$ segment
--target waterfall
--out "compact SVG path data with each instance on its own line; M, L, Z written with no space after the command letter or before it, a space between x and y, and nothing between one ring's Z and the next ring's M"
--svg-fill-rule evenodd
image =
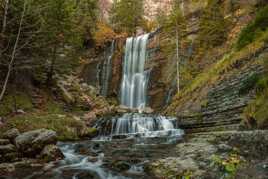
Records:
M105 58L102 65L100 76L100 94L103 96L107 96L108 94L109 87L109 83L111 78L112 68L112 59L114 51L115 45L115 40L113 40L110 47L104 56L105 56Z
M144 69L145 63L147 57L146 48L149 34L145 34L137 37L128 38L126 42L125 53L123 68L123 74L121 86L121 105L132 108L136 108L143 109L146 105L146 98L147 86L149 75L149 71Z
M118 118L114 118L111 122L112 122L111 136L112 138L118 136L126 136L130 137L132 136L149 138L154 137L167 137L167 139L174 138L180 139L179 138L184 134L183 130L179 129L176 128L176 118L169 118L164 116L158 115L152 115L136 113L127 113L122 116Z

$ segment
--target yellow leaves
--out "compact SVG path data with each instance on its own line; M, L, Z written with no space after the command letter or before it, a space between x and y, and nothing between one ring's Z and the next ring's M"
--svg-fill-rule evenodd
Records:
M224 158L221 158L223 157L217 155L213 155L212 158L213 163L217 165L218 167L222 169L224 173L227 173L232 175L236 172L238 168L244 161L242 157L238 155L233 153L228 156Z
M111 27L107 24L103 22L98 22L97 25L97 30L94 35L95 43L96 41L96 46L101 47L102 47L106 44L105 43L112 41L115 38L116 34Z

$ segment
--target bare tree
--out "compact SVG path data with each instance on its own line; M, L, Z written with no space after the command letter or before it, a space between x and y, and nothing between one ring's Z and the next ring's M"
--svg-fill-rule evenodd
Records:
M4 34L4 33L6 29L7 21L7 17L9 5L9 0L5 0L4 3L5 1L4 8L4 13L2 27L1 33Z
M13 66L17 51L17 49L20 38L22 27L23 22L25 14L27 2L27 0L24 1L23 11L22 11L20 20L19 27L15 43L12 51L11 58L9 62L8 69L5 79L2 89L1 93L0 94L0 100L1 102L3 98L6 90L10 75L11 75L11 73ZM7 1L9 0L5 0Z

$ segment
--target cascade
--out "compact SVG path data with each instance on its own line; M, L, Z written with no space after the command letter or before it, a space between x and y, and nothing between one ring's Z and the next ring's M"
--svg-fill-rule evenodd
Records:
M105 53L105 58L101 67L100 72L100 94L103 96L107 96L108 94L109 87L109 83L111 78L112 68L112 59L114 51L115 45L115 40L113 40L109 49L108 48L108 52Z
M177 128L176 123L176 118L171 118L159 115L146 114L138 113L126 113L119 116L117 116L106 119L100 120L95 127L99 130L99 135L95 140L108 140L120 138L134 138L144 143L144 140L156 138L162 138L165 140L164 143L180 139L184 133L183 130ZM139 111L143 111L146 106L147 90L148 81L149 81L150 70L145 69L145 64L148 56L147 47L147 42L149 38L150 34L145 34L140 36L127 38L125 48L125 55L123 65L123 69L121 87L121 99L121 105L134 109L139 109Z
M146 98L147 86L149 75L149 70L144 70L145 63L147 56L146 50L148 38L149 38L149 34L145 34L137 37L128 38L126 42L125 53L123 68L123 74L121 86L121 105L131 108L136 108L143 109L146 105Z
M111 134L112 136L125 135L131 136L146 137L178 137L178 138L182 136L183 132L182 130L174 128L176 127L176 118L170 118L159 115L153 115L134 113L127 113L120 117L112 120L112 127Z

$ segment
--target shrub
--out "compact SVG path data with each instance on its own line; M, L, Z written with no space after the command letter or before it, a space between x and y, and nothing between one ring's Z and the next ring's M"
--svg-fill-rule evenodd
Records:
M258 11L254 20L254 21L247 25L242 31L238 39L236 46L238 50L239 50L247 45L251 43L265 31L268 27L268 5Z
M243 95L248 93L251 90L255 88L258 83L260 79L260 75L258 74L254 74L250 76L246 79L247 80L242 81L242 85L240 89L239 90L239 95Z

